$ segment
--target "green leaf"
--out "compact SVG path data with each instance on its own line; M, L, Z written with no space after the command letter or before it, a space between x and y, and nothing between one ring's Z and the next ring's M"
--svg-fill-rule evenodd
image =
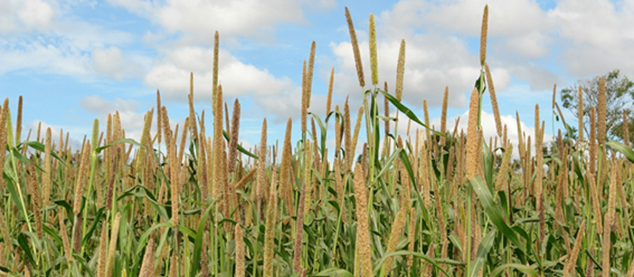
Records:
M416 184L415 180L416 180L413 169L409 160L409 158L406 152L402 151L399 152L400 159L403 165L408 173L411 183L412 181L412 186L417 187Z
M207 224L207 219L211 210L212 210L213 205L210 205L206 210L201 219L199 224L195 238L194 246L193 259L191 263L193 265L190 270L190 276L192 277L196 276L200 267L196 265L200 264L203 240L203 236L207 234L204 231Z
M605 143L605 145L623 154L630 162L634 163L634 151L629 147L622 143L614 141L610 141Z
M322 157L326 148L327 134L327 129L324 125L321 120L316 114L312 113L310 113L317 122L320 129L320 144L321 146L320 153Z
M431 131L435 134L441 136L446 137L445 135L438 132L432 129L422 122L409 108L404 105L393 96L388 93L384 91L380 90L380 91L397 109L408 117L408 118Z
M388 159L384 162L384 166L381 169L376 175L374 181L375 182L383 175L387 170L391 168L390 165L392 165L398 156L399 158L400 156L400 152L402 152L402 149L396 149ZM416 179L411 179L414 180Z
M237 144L237 147L238 151L242 152L242 153L247 155L255 159L259 159L257 158L259 157L245 149L239 144ZM230 139L230 138L228 133L225 131L223 131L223 135L225 138L228 143Z
M147 243L149 237L152 233L155 230L162 227L167 227L167 228L171 227L171 221L167 221L169 222L165 222L157 224L151 227L144 232L140 237L138 242L136 252L135 250L136 255L140 255L143 249Z
M82 240L81 245L86 245L90 239L91 239L94 232L98 223L99 223L100 219L104 213L104 211L105 207L101 207L96 213L95 220L94 218L93 222L88 230L84 236Z
M139 147L144 148L146 147L144 146L132 139L128 138L120 138L110 144L99 147L94 150L96 151L94 152L99 153L105 149L110 147L118 143L127 143L132 144Z
M21 188L15 186L16 183L11 181L12 182L6 182L6 186L10 193L11 198L18 208L18 209L23 216L24 216L24 220L28 223L30 219L29 220L28 214L20 198L20 195L17 190ZM17 179L17 176L13 177L16 178L13 180Z
M509 240L523 252L525 252L524 245L520 242L519 238L514 230L510 228L504 220L501 212L502 208L493 201L493 197L490 191L480 176L476 176L476 177L469 180L481 203L483 207L485 212L492 222L502 233Z
M32 254L31 251L30 247L29 247L27 239L23 231L18 237L18 239L17 239L20 246L26 255L30 263L30 264L34 265L36 264Z
M486 235L481 241L474 261L470 264L471 266L470 272L472 277L478 276L478 272L480 268L484 265L484 263L493 244L496 233L496 229L494 229Z
M494 186L493 175L494 168L493 161L493 156L491 152L490 153L489 148L485 140L481 140L482 144L481 148L484 165L484 176L488 187L490 191L492 191Z
M41 152L45 152L45 145L39 142L35 141L25 141L27 142L23 142L18 145L18 149L21 145L26 145L36 150ZM51 151L51 156L59 161L66 166L66 164L64 160L58 156L58 155L55 151Z
M531 276L539 276L538 272L533 269L532 267L525 265L513 263L509 264L505 264L498 267L493 270L490 274L491 277L493 277L501 275L506 269L510 269L510 268L518 270L522 272Z
M398 251L385 253L379 262L375 264L374 272L379 270L384 262L388 257L397 256L408 256L410 255L416 258L422 259L430 263L439 270L447 276L451 276L450 274L440 267L439 263L449 264L456 265L464 265L464 263L458 262L453 260L443 259L442 260L438 259L433 259L420 252L415 252L407 251L401 250L403 251Z
M348 271L344 269L336 268L331 268L322 271L316 274L310 275L309 276L317 277L320 276L329 276L348 277L354 277L354 275Z

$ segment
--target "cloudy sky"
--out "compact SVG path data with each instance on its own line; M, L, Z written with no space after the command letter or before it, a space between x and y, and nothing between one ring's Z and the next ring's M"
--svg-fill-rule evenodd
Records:
M194 72L196 111L210 113L214 31L220 32L220 80L228 103L238 98L242 104L241 138L246 145L257 143L262 118L269 120L270 140L282 138L286 119L291 117L298 121L300 112L302 61L308 58L311 42L316 41L317 46L311 110L323 117L328 80L331 69L335 68L334 105L342 105L348 95L351 99L351 110L356 111L361 104L343 6L348 6L357 30L365 65L369 65L368 50L368 15L374 13L377 27L379 78L394 87L398 49L401 38L407 42L404 101L422 117L422 103L426 98L434 122L438 125L444 87L448 85L450 94L450 117L461 117L461 125L466 122L468 96L479 73L479 36L484 4L489 4L489 34L487 60L491 68L504 123L508 123L512 136L516 136L515 113L519 112L527 132L532 132L535 103L541 106L541 118L546 121L546 133L552 133L551 104L553 85L563 88L582 78L590 78L618 68L627 76L634 77L634 28L634 1L582 0L547 1L543 0L370 1L304 0L237 0L233 1L203 0L180 1L176 0L0 0L0 98L8 97L14 111L19 95L24 96L24 128L35 128L39 122L57 131L61 128L77 140L89 133L94 117L104 122L107 114L118 110L128 135L138 139L144 113L155 105L155 93L158 88L173 120L181 123L187 115L186 99L189 88L189 73ZM484 101L485 134L494 134L489 96ZM566 112L567 120L574 125L574 117Z

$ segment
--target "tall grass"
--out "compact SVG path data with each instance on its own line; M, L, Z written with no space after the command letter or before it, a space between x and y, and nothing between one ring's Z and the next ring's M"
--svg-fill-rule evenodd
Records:
M592 109L589 139L573 139L560 131L556 145L542 152L544 126L536 110L534 136L524 134L517 114L517 126L502 126L496 111L497 146L482 136L480 117L484 92L489 91L496 108L491 72L486 61L487 10L482 23L481 73L472 92L467 132L447 130L444 106L440 130L431 130L427 113L424 122L402 102L406 42L401 41L394 96L378 86L376 42L371 44L372 85L366 88L356 35L349 11L345 11L351 37L360 87L364 102L338 104L333 111L328 103L325 115L309 109L316 44L312 43L308 65L304 61L301 130L294 132L289 118L281 154L267 139L267 120L263 120L261 140L256 149L245 149L239 144L240 104L235 101L230 119L217 78L219 37L216 32L214 57L213 128L209 136L202 115L199 120L193 101L193 84L190 90L189 116L174 127L157 91L156 106L146 114L141 142L125 138L118 113L108 115L105 133L95 123L92 137L84 139L81 149L73 149L63 131L55 143L48 128L44 138L21 141L21 99L14 122L8 98L0 110L0 135L2 175L0 182L0 273L9 276L430 276L552 276L634 276L633 168L634 150L616 141L605 142L604 102L598 108L598 117ZM404 117L417 129L413 138L401 136ZM518 128L519 141L508 141L506 128ZM362 125L366 135L358 152L357 144ZM519 149L519 160L511 159L514 145ZM333 68L327 103L332 101ZM335 149L326 149L327 141L335 138ZM379 111L380 94L386 113L381 117ZM375 41L371 15L370 38ZM156 117L157 132L150 131ZM448 91L446 87L443 102L446 107ZM335 134L329 133L329 127L335 125ZM393 129L384 122L396 122ZM358 107L356 121L351 117Z

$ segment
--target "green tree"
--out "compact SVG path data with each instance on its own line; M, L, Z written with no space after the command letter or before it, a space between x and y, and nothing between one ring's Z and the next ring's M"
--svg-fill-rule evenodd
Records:
M606 78L606 130L608 139L613 140L617 139L622 140L623 132L623 114L624 110L630 116L634 110L634 82L630 81L626 76L622 75L617 68L605 75L592 78L579 80L574 85L561 89L560 96L564 107L570 110L575 117L578 118L578 90L581 86L583 100L584 126L579 126L579 129L584 131L587 135L589 131L589 119L591 107L597 107L598 103L599 85L601 76ZM628 123L624 126L628 126L629 133L634 135L634 121L628 116ZM634 136L630 135L630 140L633 141Z

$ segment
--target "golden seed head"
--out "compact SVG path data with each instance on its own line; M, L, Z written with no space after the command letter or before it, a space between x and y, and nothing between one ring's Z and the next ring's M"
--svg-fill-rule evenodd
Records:
M494 85L489 67L487 63L485 62L484 64L486 75L487 86L489 90L490 94L491 102L495 120L497 133L500 138L502 135L502 127L500 114Z
M478 115L478 111L479 93L477 89L472 90L469 112L469 120L467 132L467 141L466 172L466 178L469 179L475 177L477 170L477 165L480 164L477 160L479 147L479 141L477 141L478 124L477 119Z
M352 44L356 68L360 86L363 87L365 86L365 83L359 47L354 26L352 21L351 16L347 7L345 7L345 13Z
M235 232L235 258L236 264L235 277L244 277L246 268L245 263L245 248L243 234L240 224L236 224L234 234Z
M264 262L264 269L263 276L268 277L273 276L273 267L274 249L275 245L274 241L276 232L275 233L275 228L277 221L277 190L276 177L275 170L272 170L272 175L267 209L266 214L265 230L264 251L263 264Z
M402 95L404 79L405 54L405 40L403 39L400 44L398 60L397 67L397 75L395 92L395 96L398 101L402 101Z
M87 141L84 146L83 153L82 151L81 161L79 169L75 188L75 192L73 206L73 210L74 214L78 215L80 213L82 196L83 196L84 185L85 179L88 174L89 166L88 168L89 161L90 147L90 143L91 142Z
M355 153L357 143L358 141L358 136L360 131L361 125L361 121L363 118L364 107L360 106L358 113L352 140L351 147L351 151ZM353 159L354 161L354 155L353 153L352 158L346 166L346 170L351 170Z
M301 129L302 133L305 133L307 129L307 122L308 96L307 87L306 82L307 84L306 69L306 63L305 59L303 63L302 78L302 93L301 114Z
M598 141L599 145L603 145L605 143L606 137L606 92L605 77L601 77L600 82L599 92L598 99L598 108L597 106L598 111L597 115L598 125L597 124L598 130Z
M306 87L307 99L306 97L307 104L307 108L311 107L310 106L310 104L312 85L313 74L314 68L315 56L315 52L316 44L314 40L311 45L311 49L310 53L308 66L306 76Z
M231 131L229 152L228 163L228 168L229 172L233 172L234 170L236 160L237 156L237 148L239 136L240 116L241 106L237 98L234 102L233 112L231 122Z
M112 228L111 231L111 237L108 251L106 267L106 275L104 276L112 276L112 274L114 266L114 260L116 249L120 223L121 215L120 213L117 213L115 217L114 223Z
M369 20L369 34L370 56L371 69L372 79L372 84L377 86L378 82L378 67L377 54L376 35L374 19L374 16L371 12Z
M326 115L327 115L331 112L332 94L333 90L334 74L334 66L331 70L330 77L330 81L329 81L327 97L326 110Z
M584 136L584 132L583 125L584 127L584 122L583 117L584 119L583 104L583 93L582 88L583 87L579 86L578 91L578 95L577 100L578 98L578 103L577 108L578 108L577 112L578 124L579 128L578 141L583 141Z
M259 146L258 164L257 175L257 180L256 201L261 205L257 208L262 212L263 207L261 203L264 201L268 182L266 174L266 166L267 144L267 122L265 117L262 124L261 138Z
M218 73L219 51L219 35L218 31L216 31L214 37L214 57L213 61L212 92L212 107L216 107L216 97L218 85Z
M623 113L623 122L622 126L623 130L622 129L623 136L623 140L625 145L629 147L630 146L629 129L629 122L627 114L627 111L624 110Z
M488 22L488 5L485 5L483 16L481 33L480 54L480 60L481 66L485 66L484 65L486 58L486 46L487 42Z

